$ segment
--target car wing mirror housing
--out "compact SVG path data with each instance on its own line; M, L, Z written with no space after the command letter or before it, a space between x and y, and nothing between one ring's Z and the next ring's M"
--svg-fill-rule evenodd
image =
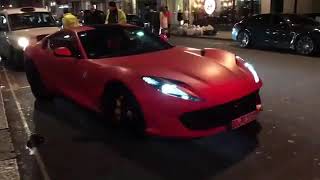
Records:
M70 49L66 47L58 47L60 48L56 48L54 51L54 55L58 57L73 57L73 55Z

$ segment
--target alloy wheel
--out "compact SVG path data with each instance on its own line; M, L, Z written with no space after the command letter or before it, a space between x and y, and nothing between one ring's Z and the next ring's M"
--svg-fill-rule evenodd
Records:
M248 47L248 46L250 42L250 38L248 34L249 33L243 32L241 32L238 37L238 40L240 47L245 48L243 47Z
M304 36L300 38L297 42L296 48L297 52L301 54L308 55L313 53L315 48L313 40L308 36Z
M114 123L119 125L125 123L123 124L127 124L133 121L135 121L135 118L137 118L137 116L135 113L135 112L131 106L133 106L127 100L125 97L126 96L117 96L119 97L115 98L115 105L112 118L114 122Z

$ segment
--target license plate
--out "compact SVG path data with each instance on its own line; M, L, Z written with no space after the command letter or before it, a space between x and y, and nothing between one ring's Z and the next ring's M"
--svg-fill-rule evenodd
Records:
M232 129L236 129L255 120L256 120L258 114L255 110L254 112L249 113L234 120L233 120L231 125L232 127Z

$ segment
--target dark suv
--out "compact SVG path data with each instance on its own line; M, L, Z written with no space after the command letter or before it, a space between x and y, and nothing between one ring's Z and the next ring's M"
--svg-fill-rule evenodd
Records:
M320 40L320 23L308 17L291 14L262 14L247 18L234 25L232 32L232 36L233 40L237 41L240 47L259 46L269 46L277 48L292 49L296 51L300 54L310 55L315 53L319 50Z

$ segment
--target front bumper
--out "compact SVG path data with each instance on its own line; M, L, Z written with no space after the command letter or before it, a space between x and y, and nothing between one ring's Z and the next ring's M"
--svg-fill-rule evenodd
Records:
M260 98L258 92L254 92L249 95L234 101L220 105L206 109L203 109L196 111L185 113L181 116L180 120L185 127L191 130L207 130L218 127L231 125L232 120L236 119L257 110L257 104L260 104Z
M142 103L141 105L144 113L147 126L146 132L151 135L166 137L188 138L192 138L208 136L223 132L231 129L232 120L239 118L248 114L258 114L261 108L261 102L258 90L236 100L220 105L213 106L206 102L201 103L195 102L183 101L179 99L173 99L172 97L162 96L161 98L157 96L153 96L153 100L146 104Z

